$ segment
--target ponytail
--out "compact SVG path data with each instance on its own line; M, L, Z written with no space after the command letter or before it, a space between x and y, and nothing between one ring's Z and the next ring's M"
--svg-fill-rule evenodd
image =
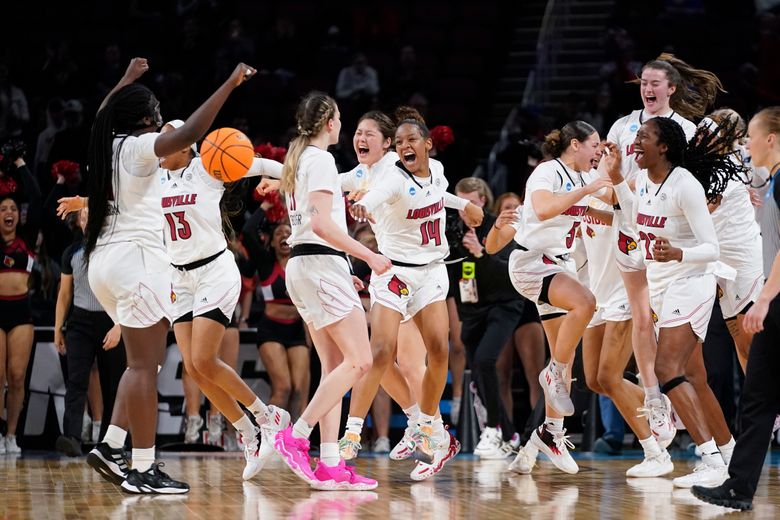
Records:
M573 121L568 123L560 130L555 129L545 136L545 139L542 145L542 153L547 157L555 159L560 157L569 147L572 140L576 139L581 142L585 141L596 132L595 128L588 123L583 121Z

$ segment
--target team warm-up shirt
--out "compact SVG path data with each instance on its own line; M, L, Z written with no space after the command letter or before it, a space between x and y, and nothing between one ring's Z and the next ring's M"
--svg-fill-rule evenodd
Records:
M545 190L557 194L564 194L583 187L583 181L581 175L565 166L563 162L557 159L545 162L536 167L528 179L526 186L525 206L521 214L521 221L515 224L517 230L515 241L522 246L530 250L541 251L553 255L569 254L574 250L576 232L587 206L589 197L585 197L559 215L543 221L538 218L536 210L533 205L533 193L538 190Z
M134 242L145 248L156 249L164 249L163 232L163 220L160 207L161 188L167 179L165 172L159 168L159 160L154 151L154 143L159 133L146 133L139 136L122 136L114 138L112 163L117 170L115 174L114 191L110 200L106 219L97 240L97 245L102 245L119 242Z
M224 183L210 176L203 165L200 157L195 157L186 168L173 171L164 170L165 178L162 188L161 207L163 212L165 232L165 244L172 263L176 265L182 265L206 258L218 253L228 246L223 232L220 202L225 189ZM246 176L248 177L262 175L277 176L281 171L282 164L265 159L255 158Z
M642 124L653 117L644 113L644 110L635 110L628 115L619 119L613 124L608 133L607 140L618 145L623 157L621 165L621 173L626 180L632 180L640 170L634 159L634 143L636 136L638 130ZM696 132L696 125L681 116L676 112L672 110L669 113L654 117L668 117L680 124L685 134L686 138L690 140Z
M344 196L342 198L342 188L334 157L328 152L313 146L308 146L301 155L295 177L295 188L292 193L286 193L286 200L292 231L287 243L294 247L303 243L324 245L330 248L334 247L314 233L311 225L310 204L309 200L311 192L320 191L328 192L333 195L332 201L331 218L346 235L347 231Z
M363 206L371 213L385 205L380 218L376 219L382 229L376 236L379 251L391 260L423 265L442 260L448 256L449 248L445 233L446 220L445 199L448 183L440 163L431 161L429 165L430 175L426 177L417 177L405 170L399 160L394 167L384 170L381 183L375 183L359 204Z
M639 232L640 244L647 269L647 278L651 297L660 294L676 280L683 277L714 272L719 255L719 248L714 225L708 211L704 189L688 170L677 166L661 184L654 184L649 180L646 170L640 170L636 180L636 195L634 221ZM656 262L651 254L654 242L659 236L669 240L671 246L682 249L682 261Z
M620 273L615 264L615 252L614 241L617 240L616 227L608 224L591 215L582 216L581 232L584 246L587 254L589 286L595 297L599 306L607 306L626 299L626 295ZM608 211L612 211L612 207L595 197L590 197L589 205L596 209ZM592 183L600 176L597 171L592 170L582 175L586 184Z

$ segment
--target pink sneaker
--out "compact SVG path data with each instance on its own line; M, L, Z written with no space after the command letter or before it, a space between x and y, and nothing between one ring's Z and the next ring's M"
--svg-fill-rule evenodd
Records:
M312 488L320 490L341 490L364 491L372 490L376 488L378 484L375 480L361 476L355 471L354 467L346 465L345 461L340 459L339 465L332 467L326 465L319 460L314 471L314 475L317 480L311 483Z
M310 460L308 452L310 447L309 440L305 438L297 438L293 436L292 425L276 433L274 442L274 446L290 469L298 476L309 484L316 483L317 479L311 469L310 464Z

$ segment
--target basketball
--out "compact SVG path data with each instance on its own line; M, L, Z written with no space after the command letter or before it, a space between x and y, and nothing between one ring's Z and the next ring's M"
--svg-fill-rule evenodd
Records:
M201 160L207 171L214 178L223 182L231 182L239 180L245 176L251 166L254 156L254 150L252 144L245 134L236 129L226 127L215 130L208 134L202 142L200 150Z

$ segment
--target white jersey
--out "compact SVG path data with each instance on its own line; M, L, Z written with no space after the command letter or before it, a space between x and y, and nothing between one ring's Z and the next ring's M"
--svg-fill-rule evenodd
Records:
M662 184L654 184L649 180L646 170L641 170L637 176L634 221L639 232L640 244L647 268L647 278L651 297L659 294L678 279L689 276L713 273L719 256L719 248L714 226L707 207L704 189L688 170L676 166ZM653 259L652 252L654 242L657 237L667 238L672 246L682 249L682 261L658 262Z
M680 124L688 141L692 138L696 131L696 125L683 117L673 110L669 113L662 116L650 116L644 113L644 109L632 111L630 114L619 119L613 124L608 133L607 140L618 145L623 157L621 165L621 172L623 176L627 181L635 178L639 170L634 158L634 143L638 130L642 124L653 117L668 117Z
M317 244L332 248L332 245L314 233L311 224L310 205L309 201L310 193L316 191L324 191L333 194L331 218L346 235L347 231L345 205L340 181L334 158L330 153L313 146L308 146L301 155L295 177L295 188L293 192L286 194L286 200L291 226L291 235L287 241L293 247L300 244Z
M173 171L164 170L165 178L162 188L161 206L164 218L166 248L173 264L183 265L212 256L227 248L227 243L223 232L220 202L225 190L223 182L210 176L203 165L201 157L194 157L187 167ZM276 176L281 164L271 160L254 158L246 177L262 175Z
M755 217L754 210L747 187L740 180L728 180L728 184L722 195L721 203L711 214L720 247L720 260L740 272L747 271L745 275L755 270L761 272L762 244L760 229Z
M529 250L540 251L554 255L570 253L574 250L576 232L580 224L580 219L587 207L589 197L585 197L559 215L543 221L539 219L533 205L533 191L544 190L557 194L567 193L584 186L581 174L568 169L561 160L555 159L543 163L537 166L530 176L526 184L525 204L521 220L514 224L516 230L515 241Z
M581 233L588 260L589 287L596 298L599 307L607 307L626 300L626 293L619 270L616 267L614 242L617 238L616 227L608 224L591 215L583 215ZM589 205L595 209L611 211L613 207L592 196ZM594 170L583 174L583 180L588 184L595 181L600 175Z
M399 163L385 169L382 174L381 182L373 184L370 190L359 203L372 214L379 209L380 215L375 217L379 231L376 235L378 248L381 253L392 260L413 264L424 265L443 260L449 253L449 246L445 234L446 219L445 199L448 182L444 174L442 165L437 161L429 161L430 177L416 177L404 169Z
M114 187L113 200L109 201L108 212L103 226L97 239L97 246L119 242L134 242L144 248L164 250L163 221L160 207L161 187L167 178L163 171L159 169L159 160L154 151L154 143L159 133L146 133L139 136L118 137L114 139L112 162L116 171L112 173L106 172L105 175L114 175Z

